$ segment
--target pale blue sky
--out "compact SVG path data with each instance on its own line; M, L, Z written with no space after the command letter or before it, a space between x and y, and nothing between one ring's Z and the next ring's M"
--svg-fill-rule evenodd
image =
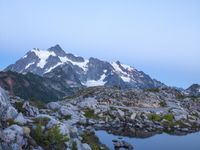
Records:
M170 86L187 87L193 83L200 83L200 0L56 0L0 0L0 69L4 68L8 65L14 62L22 56L29 50L35 47L46 49L55 44L60 44L63 49L67 51L87 58L91 56L110 61L120 60L123 63L131 65Z

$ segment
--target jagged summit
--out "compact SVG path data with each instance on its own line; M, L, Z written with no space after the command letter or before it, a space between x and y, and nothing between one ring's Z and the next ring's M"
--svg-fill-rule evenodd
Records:
M56 44L58 45L53 46L48 49L48 51L53 52L57 55L64 55L67 53L59 46L61 45Z
M63 51L63 49L59 46L61 45L57 44L56 45L49 48L48 50L51 51Z
M70 53L66 53L58 44L46 50L41 50L37 48L31 50L23 57L14 64L11 65L6 68L5 71L9 70L14 71L20 73L25 73L30 72L42 76L51 76L58 78L62 76L62 79L68 81L73 80L73 86L75 81L79 86L81 82L81 84L87 86L104 86L102 85L111 86L118 86L122 88L153 88L163 86L165 85L160 82L149 77L149 76L142 72L128 65L122 64L121 65L120 61L109 63L110 62L100 60L92 57L88 59L83 59L85 58L76 56Z

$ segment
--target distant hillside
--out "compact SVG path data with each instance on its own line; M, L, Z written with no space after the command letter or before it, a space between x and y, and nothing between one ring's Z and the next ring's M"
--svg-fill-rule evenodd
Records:
M186 93L191 96L198 96L196 97L200 96L200 85L198 84L194 84L190 86L190 87L186 89Z
M73 94L77 90L74 88L72 88L64 82L60 82L53 79L51 79L43 77L30 73L25 74L25 75L14 72L9 71L7 72L0 72L0 86L9 92L11 95L18 96L26 100L31 99L39 100L44 102L55 101L60 99L64 96Z

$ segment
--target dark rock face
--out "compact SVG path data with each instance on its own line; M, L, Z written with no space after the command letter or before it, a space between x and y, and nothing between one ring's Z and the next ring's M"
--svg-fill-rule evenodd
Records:
M143 72L139 71L132 67L122 64L118 61L113 63L111 63L94 58L90 58L89 60L74 55L69 53L65 53L65 52L59 45L55 45L47 50L48 51L43 51L38 49L34 49L30 51L22 58L15 63L7 67L4 71L8 71L8 70L20 73L25 73L30 72L41 76L54 77L55 80L56 77L60 78L60 75L68 83L72 82L74 86L80 86L84 85L89 86L100 86L104 85L109 86L117 86L121 88L151 88L164 87L165 85L158 81L151 78Z
M186 93L190 95L191 96L200 96L200 85L198 84L195 84L191 85L187 90L186 88Z
M51 72L48 73L43 76L46 77L50 79L52 79L61 83L66 83L66 84L71 86L72 87L81 87L82 85L81 86L81 81L79 80L78 75L74 70L71 65L66 64L62 66L60 66L58 67Z
M112 71L112 66L107 62L102 61L94 58L90 58L89 60L88 67L87 76L88 80L96 80L100 79L101 75L105 73L104 72L104 70L106 74L107 72L107 74Z
M61 47L59 45L55 45L55 46L49 48L48 51L54 52L57 56L65 56L66 52L65 54L65 50L64 52Z

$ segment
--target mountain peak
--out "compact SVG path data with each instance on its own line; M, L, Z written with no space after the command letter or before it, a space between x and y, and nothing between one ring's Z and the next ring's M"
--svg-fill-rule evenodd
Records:
M49 48L48 51L51 51L58 55L65 55L66 54L64 50L61 48L59 44L56 44L56 45Z
M121 65L120 61L116 61L116 64Z

